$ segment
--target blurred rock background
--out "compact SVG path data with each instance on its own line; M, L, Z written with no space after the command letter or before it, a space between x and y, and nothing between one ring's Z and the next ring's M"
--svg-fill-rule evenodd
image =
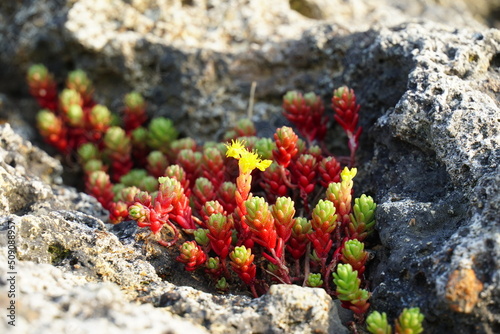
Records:
M41 142L33 123L38 108L26 89L25 72L31 64L44 63L62 84L68 72L77 68L85 70L96 85L96 99L114 111L120 110L122 96L133 89L142 93L148 101L150 115L171 117L183 135L201 140L218 139L224 129L246 115L252 81L257 84L253 117L264 136L282 124L280 101L287 90L316 91L328 103L333 89L345 83L355 89L362 108L360 122L364 129L359 157L360 169L355 190L373 195L378 203L377 234L371 241L375 254L367 273L372 285L372 306L393 318L405 307L420 307L425 316L426 333L500 333L500 176L500 0L460 1L278 0L271 2L263 0L165 0L64 0L30 1L4 1L0 5L0 117L4 125L1 131L1 227L15 221L19 232L17 237L21 287L19 322L22 333L91 331L105 327L107 332L161 331L184 332L194 326L200 332L340 333L347 330L340 323L336 306L327 295L297 287L276 287L273 292L255 301L243 296L222 296L200 291L204 284L178 281L197 289L179 287L161 279L139 249L105 225L105 215L94 200L61 183L62 165L36 147L51 151ZM328 135L333 143L341 133L334 125ZM165 258L157 263L173 263Z

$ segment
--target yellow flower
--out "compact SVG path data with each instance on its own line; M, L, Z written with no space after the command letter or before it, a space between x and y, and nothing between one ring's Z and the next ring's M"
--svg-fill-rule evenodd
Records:
M355 176L357 173L357 168L351 168L349 171L349 168L345 167L341 173L341 177L343 182L348 182L352 180Z
M237 140L235 141L233 140L231 145L226 144L227 149L226 156L228 157L232 157L239 160L239 166L241 173L248 174L254 169L257 168L262 171L271 165L272 161L270 160L263 160L259 157L257 153L248 151L244 146L242 141Z
M242 155L246 152L248 152L244 146L244 141L236 140L237 141L233 140L232 141L231 145L227 144L225 144L225 145L227 149L226 156L228 157L232 157L238 159L240 159Z
M257 153L253 152L246 151L241 157L239 161L239 166L241 170L242 173L250 173L253 169L257 168L262 171L263 171L273 162L270 160L262 160L259 158Z

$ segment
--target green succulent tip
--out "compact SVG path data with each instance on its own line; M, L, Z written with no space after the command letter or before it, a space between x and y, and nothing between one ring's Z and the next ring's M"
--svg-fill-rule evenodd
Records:
M380 313L377 311L373 311L375 312L370 313L366 319L367 330L371 333L374 334L392 334L392 329L387 320L387 316L385 312L384 313Z

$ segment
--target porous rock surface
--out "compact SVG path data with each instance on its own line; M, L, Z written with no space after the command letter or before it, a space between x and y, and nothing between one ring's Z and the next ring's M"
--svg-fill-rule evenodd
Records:
M404 307L420 307L425 316L425 333L500 333L500 165L500 32L485 25L497 26L498 1L383 1L379 2L361 1L274 1L271 7L264 1L97 1L93 0L7 2L0 5L3 52L0 61L1 117L34 142L37 138L19 118L19 107L31 128L36 107L28 100L22 77L30 63L43 62L60 76L75 68L84 68L96 84L99 100L117 109L122 94L136 88L148 98L151 114L172 117L183 133L205 140L246 113L251 82L257 83L254 119L266 122L269 132L283 120L279 117L281 96L290 88L318 92L327 102L334 87L345 84L354 88L362 105L361 124L364 128L355 190L374 196L379 206L377 212L377 235L369 240L374 256L367 271L372 289L371 305L394 319ZM19 269L48 273L26 285L26 290L19 300L26 304L49 303L51 307L34 309L35 316L19 311L20 322L29 322L36 332L59 328L72 318L75 326L91 318L113 330L133 330L143 322L144 330L157 325L178 333L193 325L200 332L344 333L346 329L339 322L335 304L320 290L275 285L266 296L253 300L244 296L223 296L171 284L159 278L139 247L121 242L104 223L105 215L93 199L61 184L61 165L12 133L10 125L2 126L0 206L3 230L12 222L17 226ZM334 127L328 137L333 140L337 133ZM54 321L45 321L48 311Z

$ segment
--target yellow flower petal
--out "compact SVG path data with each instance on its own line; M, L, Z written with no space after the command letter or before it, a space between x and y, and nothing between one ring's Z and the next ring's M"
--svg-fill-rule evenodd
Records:
M227 148L226 157L232 157L239 160L239 164L240 172L245 174L249 174L253 169L257 168L262 171L263 171L271 165L272 161L270 160L262 160L257 153L253 151L251 152L246 149L243 141L237 140L235 142L233 139L231 145L225 144Z
M261 161L257 164L257 168L262 171L263 171L267 168L272 164L272 160L271 160L266 159Z
M227 144L225 144L225 145L227 149L226 156L228 157L232 157L236 159L240 159L245 152L248 152L245 147L243 141L237 140L232 140L232 141L231 145Z
M260 159L257 153L253 152L246 151L242 156L239 162L239 166L242 173L250 173L253 169L257 168L263 171L273 162L270 160L264 160L264 161Z
M241 157L239 161L239 166L242 173L249 173L254 169L255 169L259 159L257 154L252 152L246 151Z
M351 168L349 171L349 168L345 167L341 173L341 175L342 181L343 181L347 182L352 180L355 176L357 173L357 168Z

